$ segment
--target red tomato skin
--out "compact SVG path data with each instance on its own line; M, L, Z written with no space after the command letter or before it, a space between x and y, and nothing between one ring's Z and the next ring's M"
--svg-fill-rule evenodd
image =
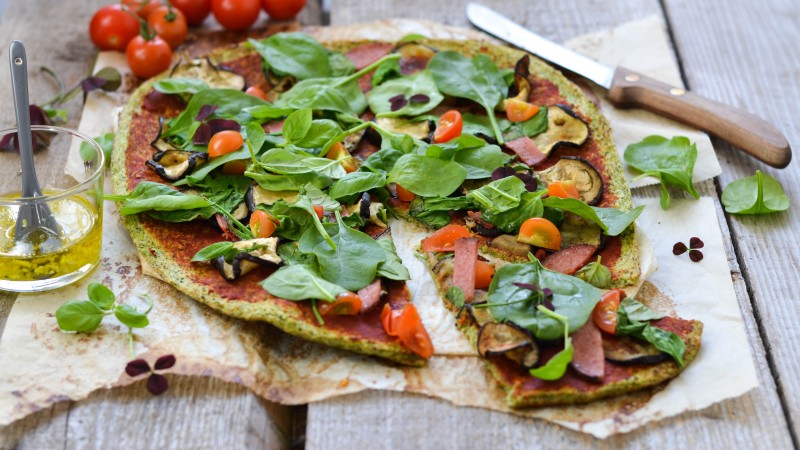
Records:
M158 0L122 0L122 4L130 10L134 12L143 19L147 20L152 12L163 4Z
M272 20L281 21L291 20L303 9L306 3L306 0L261 0L261 4L263 8Z
M211 12L211 0L169 0L173 7L179 9L185 16L187 24L191 26L198 25L205 21Z
M245 93L247 94L261 99L267 101L268 99L265 92L259 87L257 86L251 86L246 89Z
M212 0L212 11L217 21L225 28L232 31L242 31L247 29L255 23L258 18L261 8L259 0Z
M102 50L111 50L124 51L131 40L139 34L140 26L138 20L118 4L112 4L98 10L94 15L90 23L89 31L90 37L95 46Z
M157 36L150 40L146 40L141 36L136 36L128 45L126 51L126 59L133 73L138 77L146 79L158 74L170 68L172 60L172 51L168 43L161 38Z
M237 150L242 147L244 143L243 138L239 132L231 130L223 130L213 135L209 141L208 146L208 155L213 158L227 154Z
M439 121L436 129L434 133L434 143L442 143L447 142L460 136L463 129L463 119L461 113L457 110L449 110L439 118Z
M162 6L153 11L147 19L148 25L154 29L157 35L166 41L173 50L185 41L188 34L188 28L186 20L182 12L176 8L171 9L175 16L171 23L167 18L170 13L169 8Z

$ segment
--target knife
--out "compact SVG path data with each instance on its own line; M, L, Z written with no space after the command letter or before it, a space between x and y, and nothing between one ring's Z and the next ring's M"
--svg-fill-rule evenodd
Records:
M623 67L611 68L545 39L535 34L493 10L480 4L468 3L466 12L469 21L478 28L500 39L532 53L561 67L583 76L608 90L607 98L615 106L621 108L640 107L701 130L730 143L755 158L773 167L785 168L791 160L791 151L788 141L778 129L764 120L743 110L708 99L679 87L672 86Z

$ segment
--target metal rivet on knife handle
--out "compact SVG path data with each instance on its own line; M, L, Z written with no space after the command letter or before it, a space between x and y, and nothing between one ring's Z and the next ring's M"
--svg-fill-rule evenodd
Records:
M671 95L678 96L683 95L687 92L684 89L680 88L673 88L669 91Z
M625 76L625 80L629 82L634 82L639 81L640 77L638 75L634 74L629 74Z

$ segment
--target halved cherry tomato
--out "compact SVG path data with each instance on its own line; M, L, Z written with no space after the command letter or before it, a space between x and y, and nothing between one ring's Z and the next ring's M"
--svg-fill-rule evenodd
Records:
M228 130L224 130L218 132L211 137L208 146L208 155L211 157L215 157L227 154L237 150L243 146L244 142L242 135L238 131Z
M430 236L424 239L421 244L422 250L427 252L434 251L454 251L455 245L455 241L460 238L469 238L470 236L469 230L464 225L451 224L443 227Z
M160 37L156 35L149 39L141 35L133 38L126 47L126 59L131 70L137 77L144 78L149 78L169 69L172 61L172 50L169 44Z
M604 294L593 310L592 317L596 325L603 331L610 334L615 334L618 320L617 312L619 308L620 301L624 296L624 292L618 289L614 289Z
M203 22L211 12L211 0L168 0L172 5L183 13L189 25L197 25Z
M542 218L532 218L527 220L521 225L519 234L517 240L525 243L552 250L559 250L561 246L561 235L558 229L553 223L546 219Z
M90 37L95 46L102 50L113 50L124 51L131 40L135 37L139 35L140 29L139 21L128 11L118 4L113 4L99 9L91 19L89 31Z
M221 25L228 30L237 31L241 31L245 30L255 23L261 10L260 0L212 0L211 5L214 16Z
M397 183L395 186L398 199L402 201L410 202L414 200L416 195L412 192L407 190Z
M409 303L405 305L397 319L397 335L402 344L418 355L426 359L430 358L434 350L432 342L428 333L423 324L416 308L414 304Z
M549 196L564 198L572 198L581 199L580 195L574 182L570 180L564 180L562 181L556 181L550 184L547 188Z
M246 89L245 93L247 94L261 99L267 101L267 97L266 94L260 87L256 86L251 86Z
M289 20L295 17L303 8L305 6L306 0L261 0L261 4L263 8L267 13L271 19L280 21Z
M461 114L458 110L449 110L440 117L438 124L434 133L434 143L440 143L447 142L461 135L463 127L463 120Z
M235 161L230 161L224 164L222 168L222 173L229 175L240 175L244 174L247 168L248 164L248 160L233 160Z
M505 107L508 120L512 122L523 122L528 120L538 113L539 107L524 101L514 98L505 99Z
M154 29L157 35L163 39L174 49L184 42L188 33L188 29L186 20L182 12L176 8L169 6L162 6L157 8L148 16L147 21L148 25Z
M317 216L320 220L323 218L324 214L324 207L321 205L314 205L313 208Z
M147 20L152 12L159 8L163 4L157 0L121 0L123 5L143 19Z
M494 268L487 262L478 260L475 266L475 289L484 289L488 288L491 283L493 277L495 272Z
M339 295L335 301L331 302L318 302L318 307L320 314L324 316L332 314L337 315L355 315L359 314L362 308L362 301L357 294L350 292L346 292Z
M335 142L324 156L327 158L337 160L347 173L351 173L357 171L359 167L359 162L357 158L351 156L351 155L342 142Z
M252 232L255 238L267 238L272 236L276 229L277 220L268 213L262 210L256 210L251 215L249 224Z
M401 310L393 310L387 302L384 307L381 313L381 321L384 329L388 335L393 336L397 336L398 332L397 328L399 316L400 316Z

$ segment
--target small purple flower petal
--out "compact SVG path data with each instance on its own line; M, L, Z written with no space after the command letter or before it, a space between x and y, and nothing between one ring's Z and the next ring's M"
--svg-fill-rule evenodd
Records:
M509 167L499 167L492 172L491 177L493 181L496 181L510 176L514 176L517 172L515 170Z
M168 388L168 381L166 377L159 374L154 373L149 376L147 383L147 389L152 395L157 396L163 394Z
M150 372L150 366L145 360L141 359L136 359L128 362L126 366L125 371L128 375L132 377L136 377L145 373Z
M207 145L213 134L209 125L203 122L197 129L192 139L192 143L196 145Z
M425 103L429 101L430 101L430 97L428 95L422 94L415 94L408 99L412 103Z
M81 81L80 85L81 85L82 90L86 93L90 92L94 90L100 89L109 81L104 78L93 76L94 77L89 77Z
M170 368L174 366L176 362L176 358L173 354L168 354L158 358L154 365L154 370L165 370Z
M691 237L689 247L692 249L697 249L702 248L704 247L704 243L700 238L696 237Z
M203 105L198 113L193 120L197 121L204 121L217 109L217 105Z
M694 249L689 251L689 256L690 260L694 262L698 262L702 260L704 256L702 252L699 250L694 250Z
M241 130L241 125L234 120L226 119L213 119L207 122L207 123L211 130L211 135L213 135L220 131L228 130L237 131L237 132Z
M680 255L686 252L687 248L685 244L681 242L677 242L679 243L674 244L673 249L672 251L674 255Z
M17 133L11 133L4 136L0 142L0 150L7 151L14 151L18 153L19 151L17 139Z

